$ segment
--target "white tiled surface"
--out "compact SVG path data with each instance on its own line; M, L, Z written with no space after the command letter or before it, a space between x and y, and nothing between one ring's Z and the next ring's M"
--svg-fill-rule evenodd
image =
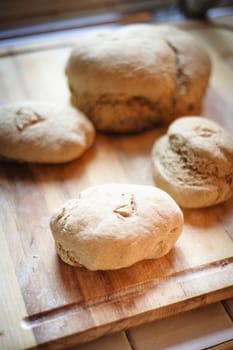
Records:
M210 305L161 320L158 320L127 331L128 340L124 332L113 335L108 335L90 343L78 346L74 350L202 350L233 339L233 322L220 302L215 304ZM233 310L233 299L228 299L227 304ZM232 345L229 345L226 349L230 350Z
M134 350L160 350L164 349L169 350L201 350L228 340L233 339L233 323L225 311L222 305L218 303L194 310L146 325L141 326L130 331L130 339Z
M71 349L75 350L131 350L131 347L124 332L119 333L105 336L94 341L90 343L87 343Z

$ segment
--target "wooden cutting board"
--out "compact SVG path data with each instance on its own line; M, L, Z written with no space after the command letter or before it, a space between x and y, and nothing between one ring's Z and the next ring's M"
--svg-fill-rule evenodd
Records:
M109 136L98 134L94 146L81 158L66 165L0 164L0 241L1 253L0 272L1 276L0 285L0 349L28 349L39 345L48 349L61 349L93 339L103 334L114 332L146 322L233 296L233 199L219 206L200 210L184 210L185 224L183 233L173 250L166 256L158 260L144 261L125 269L103 272L91 272L81 268L72 268L58 259L55 251L53 239L49 229L49 219L52 212L67 199L76 197L79 191L89 186L104 183L135 183L153 185L150 157L153 142L166 131L160 128L134 135L120 136ZM1 103L23 99L31 99L69 103L69 94L64 73L64 66L71 49L70 43L76 39L70 37L65 41L41 45L14 47L0 51L0 95ZM203 106L203 115L220 123L233 135L233 39L230 31L206 25L196 24L188 28L205 44L211 55L213 63L213 69L211 81Z

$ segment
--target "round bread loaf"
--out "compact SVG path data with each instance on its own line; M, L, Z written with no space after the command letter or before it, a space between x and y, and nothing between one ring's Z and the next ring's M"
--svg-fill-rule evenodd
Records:
M31 102L24 101L7 105L0 107L0 160L27 162L48 163L61 163L70 161L82 155L93 143L95 132L93 125L83 114L72 107L54 104L30 101Z
M117 269L129 266L141 260L158 258L166 254L173 246L181 233L183 224L183 214L173 199L165 192L152 186L112 184L107 184L88 188L80 193L78 198L70 200L54 212L51 218L50 225L56 244L57 251L62 260L68 264L76 266L83 266L91 270L100 270Z
M204 49L195 38L183 31L171 26L162 25L158 26L147 24L139 24L125 26L109 31L96 32L79 38L66 66L66 72L71 93L72 103L85 113L94 123L97 130L116 133L135 132L152 127L162 122L169 122L178 116L199 113L210 74L211 66L209 57Z
M172 123L168 129L167 134L161 137L153 146L152 157L154 177L156 185L170 194L180 206L190 208L199 208L211 206L225 201L231 197L233 193L233 140L229 134L218 124L202 117L193 117L189 116L178 119Z

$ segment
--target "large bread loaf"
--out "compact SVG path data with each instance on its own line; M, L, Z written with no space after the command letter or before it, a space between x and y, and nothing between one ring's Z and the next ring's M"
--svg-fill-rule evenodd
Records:
M114 30L91 33L78 39L76 45L67 63L66 72L71 93L73 103L91 119L98 130L109 132L134 132L149 128L162 122L169 122L178 116L199 113L208 82L211 66L209 57L205 50L193 36L183 31L171 26L162 25L158 26L146 24L124 26Z

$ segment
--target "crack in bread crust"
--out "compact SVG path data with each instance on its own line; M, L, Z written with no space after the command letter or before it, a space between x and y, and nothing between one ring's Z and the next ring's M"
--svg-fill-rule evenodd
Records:
M189 79L187 75L185 73L181 63L180 57L180 53L176 46L169 40L167 38L165 41L169 47L173 52L175 60L175 63L177 74L178 89L174 97L174 103L176 104L179 97L180 93L182 89L186 89L187 84L188 86Z
M132 215L136 215L136 211L137 211L135 199L134 194L131 194L126 200L126 202L117 206L117 207L112 211L117 214L119 218L128 218L134 216ZM124 194L121 195L124 196Z
M43 121L47 119L46 118L38 113L34 110L30 108L26 107L28 108L20 108L16 113L15 123L18 130L21 132L28 127L32 125Z

